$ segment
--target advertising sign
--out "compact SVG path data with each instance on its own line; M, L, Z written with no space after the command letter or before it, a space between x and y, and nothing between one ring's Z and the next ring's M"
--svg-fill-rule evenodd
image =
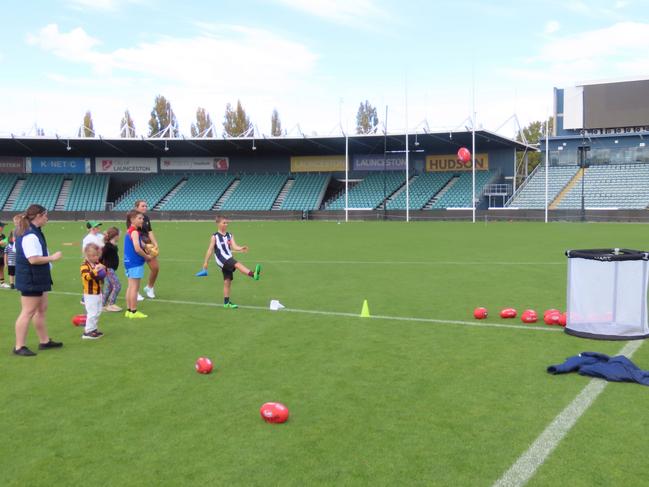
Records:
M117 157L95 157L95 169L97 173L157 173L157 158L139 158Z
M229 158L225 157L167 157L161 159L161 171L182 171L186 170L195 171L227 171L229 168Z
M472 165L471 161L464 163L459 160L456 154L448 154L444 155L430 155L426 157L426 172L465 171L472 171ZM475 155L476 161L476 171L488 170L489 168L488 154L484 153Z
M0 173L25 173L25 157L20 157L0 156Z
M345 171L346 165L345 155L335 155L333 156L299 156L291 157L291 172L324 172Z
M65 157L32 157L27 159L27 172L38 174L84 174L90 172L90 160L85 158Z
M353 162L353 169L357 171L380 171L384 170L389 171L405 171L406 167L406 160L405 156L382 155L372 154L370 155L355 155Z

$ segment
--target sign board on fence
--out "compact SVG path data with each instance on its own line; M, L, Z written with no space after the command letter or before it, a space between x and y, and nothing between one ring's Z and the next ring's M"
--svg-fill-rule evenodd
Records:
M447 154L445 155L430 155L426 157L426 172L433 172L458 171L472 171L472 166L471 161L464 163L459 160L458 159L456 154ZM488 170L489 168L488 153L476 153L476 171Z
M0 156L0 173L25 173L25 157Z
M157 173L157 158L138 158L116 157L95 157L95 169L97 173Z
M90 159L86 158L70 157L32 157L27 159L26 164L26 171L37 174L81 174L90 173Z
M169 157L165 158L161 158L161 171L182 171L186 170L197 171L227 171L229 168L229 158L225 157Z
M405 156L400 156L377 154L370 154L368 155L358 155L354 156L353 165L353 169L357 171L380 171L384 170L389 171L405 171L406 167L406 160Z
M345 155L335 155L333 156L299 156L291 157L291 172L324 172L345 171L346 165Z

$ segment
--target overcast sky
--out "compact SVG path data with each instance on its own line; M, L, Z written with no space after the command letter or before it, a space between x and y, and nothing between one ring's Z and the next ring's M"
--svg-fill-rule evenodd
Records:
M551 109L553 88L599 79L649 78L649 1L581 0L509 1L280 0L248 1L61 0L20 2L12 1L3 9L0 32L0 135L29 133L35 123L49 135L75 135L87 109L92 112L96 132L106 137L117 136L124 109L130 109L138 135L144 135L155 96L162 93L171 103L183 134L189 135L197 106L205 107L220 130L226 103L240 100L260 133L269 133L272 109L277 108L284 128L296 135L298 124L304 134L336 134L339 124L353 132L358 105L366 99L377 108L381 122L388 106L388 131L420 129L427 123L431 130L464 126L463 121L471 115L473 85L478 125L493 131L515 113L522 124L544 118ZM510 122L500 132L510 136L516 127Z

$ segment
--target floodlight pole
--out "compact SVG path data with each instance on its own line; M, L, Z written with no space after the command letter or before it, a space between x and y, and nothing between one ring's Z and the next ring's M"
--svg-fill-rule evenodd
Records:
M406 76L405 104L405 116L406 120L405 137L405 144L406 158L405 157L406 170L406 222L409 222L409 206L410 202L409 193L409 145L408 122L408 99L407 80Z
M348 191L349 169L349 157L348 140L348 136L349 135L345 134L345 159L346 163L345 172L345 222L348 222Z
M475 182L476 171L475 150L475 129L476 123L475 100L475 74L473 71L472 76L472 148L471 152L472 156L472 223L476 223L476 198L475 191L476 187ZM472 69L474 70L474 66Z

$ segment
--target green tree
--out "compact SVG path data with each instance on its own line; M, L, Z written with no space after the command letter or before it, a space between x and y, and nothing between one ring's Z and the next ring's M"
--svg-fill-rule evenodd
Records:
M169 102L168 102L164 96L158 95L155 99L154 106L151 112L151 117L148 123L149 127L148 137L164 137L175 138L179 137L178 122Z
M366 100L364 103L362 102L359 107L356 118L356 134L365 134L374 133L379 122L376 108L374 107Z
M120 125L120 137L125 138L135 138L136 136L134 121L133 120L128 109L125 112Z
M196 113L196 123L191 124L191 136L196 137L208 131L213 125L209 114L204 108L198 107ZM212 137L216 134L212 133Z
M272 113L271 122L271 135L274 136L281 136L282 134L282 128L281 123L278 112L275 108Z
M229 103L227 104L223 123L224 131L227 136L234 137L240 136L249 131L252 126L250 120L242 106L240 101L238 99L236 109L233 109Z
M522 142L526 140L528 144L533 145L538 144L541 139L545 137L545 129L546 121L533 121L519 132L516 137L517 141ZM543 157L541 153L528 151L526 155L528 159L528 173L532 171L541 162ZM517 167L522 167L524 154L521 152L517 152ZM547 122L549 127L550 135L553 131L554 121L553 117L550 117ZM524 176L524 174L520 174L520 176Z
M78 134L79 137L94 137L95 134L91 112L89 110L85 113L82 124L79 129Z

